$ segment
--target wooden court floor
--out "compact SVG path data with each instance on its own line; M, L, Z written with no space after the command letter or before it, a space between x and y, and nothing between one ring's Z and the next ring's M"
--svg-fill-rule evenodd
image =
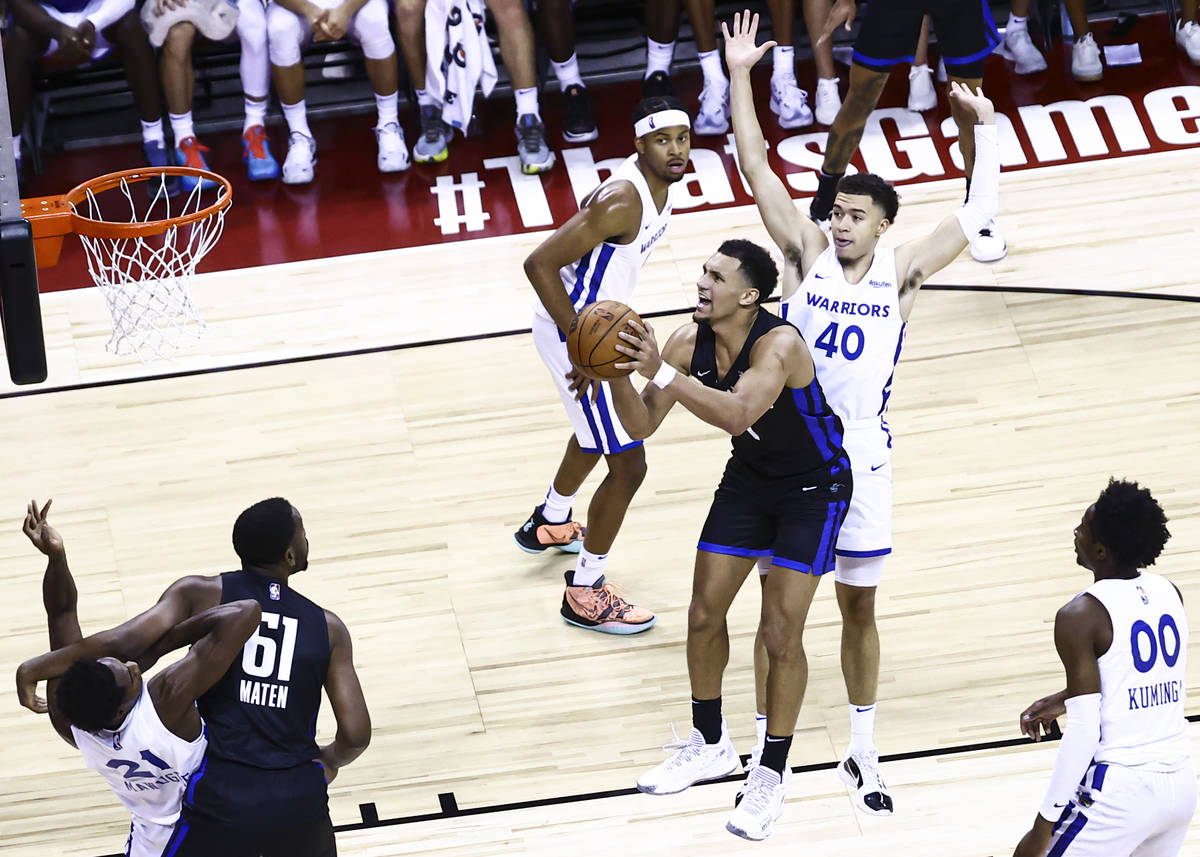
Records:
M610 578L660 615L658 627L635 638L612 638L567 627L556 615L568 557L526 557L509 536L543 494L567 436L567 424L527 335L515 334L297 362L322 353L516 330L528 326L529 296L519 261L539 236L518 237L211 276L195 288L211 328L202 346L165 369L176 372L287 357L280 365L107 385L148 372L102 355L107 320L91 290L45 296L53 385L96 385L5 399L0 439L9 451L0 481L0 661L10 670L46 644L39 585L44 564L19 532L24 502L50 496L78 583L84 631L109 627L143 608L176 576L232 568L229 532L239 510L266 495L285 495L305 514L313 565L295 587L346 619L375 726L373 746L330 787L335 824L353 824L369 802L383 820L438 813L441 793L463 810L629 788L689 718L683 645L695 539L729 446L725 436L680 410L647 445L650 470L612 554ZM1021 173L1002 179L1003 220L1012 253L992 267L961 258L934 280L941 284L1127 291L1132 296L931 290L919 298L896 380L890 420L896 439L896 548L878 598L883 657L878 742L883 755L947 751L884 765L899 809L891 820L860 817L829 769L797 775L783 819L768 842L750 846L722 830L736 785L722 782L674 796L621 795L344 832L340 850L348 855L651 854L875 854L886 848L943 856L1009 854L1040 802L1055 750L1020 746L966 752L954 748L1016 738L1019 710L1062 683L1051 640L1053 610L1089 581L1073 561L1071 529L1110 475L1140 479L1165 505L1174 537L1159 565L1185 592L1200 592L1200 304L1149 296L1197 297L1200 189L1178 177L1199 174L1200 150ZM0 850L4 854L110 855L122 847L128 817L76 754L11 697L0 710L7 760L0 778ZM822 585L809 624L810 685L790 761L809 767L835 762L849 738L832 585ZM752 208L677 217L639 288L638 310L652 313L689 306L700 262L728 235L765 238ZM723 693L738 749L751 747L753 699L750 653L759 599L749 585L730 614L733 651ZM920 233L959 204L960 182L909 187L890 244ZM688 317L677 313L654 322L664 335ZM1200 825L1183 853L1200 855Z

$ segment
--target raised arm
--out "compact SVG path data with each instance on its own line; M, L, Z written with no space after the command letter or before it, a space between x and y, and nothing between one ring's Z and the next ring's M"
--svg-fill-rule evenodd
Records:
M219 577L192 576L179 579L169 587L154 606L118 627L97 633L71 645L27 660L17 670L18 699L26 707L36 710L36 686L40 681L58 678L78 659L110 656L123 660L136 660L160 638L174 627L190 617L220 602L221 586Z
M750 76L751 69L775 43L771 41L755 46L759 14L736 13L732 34L723 21L726 60L730 75L731 113L739 166L746 178L767 231L786 258L794 258L802 274L811 262L827 245L827 239L818 226L798 210L784 183L769 166L765 141L756 115Z
M647 383L640 395L633 386L630 375L610 381L614 408L631 438L639 440L650 436L659 427L676 400L653 382ZM690 323L678 328L670 337L661 354L661 365L667 366L684 375L688 374L695 343L696 324ZM621 334L622 338L632 343L638 342L640 338L636 332ZM655 348L653 328L647 322L644 331ZM618 345L621 351L632 356L632 349ZM618 364L619 368L637 368L631 364Z
M331 647L330 661L325 684L325 690L330 700L337 724L335 740L321 749L319 760L326 771L326 781L331 783L340 768L351 763L368 747L371 737L371 721L360 683L354 666L351 637L344 623L333 613L327 610L326 614Z
M976 149L969 196L965 204L943 220L929 235L906 243L897 248L895 257L900 284L900 306L902 318L908 319L919 287L933 274L950 264L969 243L969 237L978 233L998 213L999 160L994 108L981 89L973 94L964 86L956 81L951 84L950 97L968 108L975 116L974 132Z
M173 648L192 643L192 647L186 656L149 680L149 689L160 718L168 728L179 734L175 726L192 711L195 700L221 679L242 649L245 642L258 627L262 612L257 600L248 599L218 605L186 620L164 636Z
M601 187L572 218L560 227L532 252L523 264L525 272L544 307L565 335L575 315L575 310L558 272L561 268L579 259L603 242L610 240L625 243L635 238L640 227L642 214L640 197L631 182L621 181Z

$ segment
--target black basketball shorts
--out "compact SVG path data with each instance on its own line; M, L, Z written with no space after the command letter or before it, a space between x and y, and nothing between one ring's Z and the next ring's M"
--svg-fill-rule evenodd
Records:
M698 550L719 554L748 557L774 556L774 564L801 572L820 575L835 569L835 543L851 499L852 477L848 460L833 477L822 473L818 479L808 476L768 479L750 470L731 457L718 487L697 546Z
M875 71L885 71L900 63L912 63L918 42L923 15L931 16L942 58L951 76L962 78L982 78L984 60L995 48L1001 40L987 0L870 0L862 20L859 34L854 46L853 61L860 66Z
M194 773L185 794L180 818L162 857L336 857L336 843L327 803L327 790L322 767L312 763L282 770L265 770L207 756L200 768Z

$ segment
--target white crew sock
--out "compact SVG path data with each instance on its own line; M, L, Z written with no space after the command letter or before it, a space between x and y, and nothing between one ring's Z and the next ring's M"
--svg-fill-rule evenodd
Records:
M573 53L568 59L561 63L550 61L551 65L563 91L573 85L584 86L583 81L579 71L577 55Z
M155 143L161 146L165 145L165 134L162 119L151 122L141 120L142 137L145 144Z
M540 119L540 114L537 87L531 87L524 89L519 89L514 92L516 103L516 112L518 117L529 114L533 114Z
M428 105L437 106L439 103L435 94L423 89L415 90L419 107Z
M283 114L290 133L301 133L311 138L313 136L307 121L305 99L293 104L281 104Z
M585 547L580 552L575 571L573 572L572 585L579 586L589 586L594 584L603 576L608 555L606 554L599 555L588 552Z
M772 60L773 64L772 75L772 81L795 81L794 56L794 46L777 46L772 49Z
M21 158L21 135L14 135L12 138L12 150L15 158L19 165Z
M868 752L874 749L874 726L877 704L872 704L868 706L857 706L851 703L848 707L850 716L850 729L851 733L849 749L850 753L859 753Z
M1023 29L1027 28L1027 24L1028 18L1015 15L1010 13L1006 27L1006 29Z
M398 91L385 95L381 95L375 92L375 98L377 106L378 118L376 128L382 128L389 124L398 124Z
M764 746L767 727L767 715L756 712L755 718L756 746Z
M573 506L576 495L562 495L557 492L552 484L547 493L543 510L543 515L549 523L563 523L567 521Z
M190 110L180 114L168 113L175 144L178 147L182 141L195 136L192 114Z
M265 126L268 103L266 99L260 101L245 97L244 100L244 117L243 135L254 126Z
M721 87L727 87L728 84L721 65L720 51L715 50L699 53L698 56L704 79L706 85L715 84Z
M647 64L644 77L648 78L654 72L661 71L669 74L676 42L661 43L647 37Z

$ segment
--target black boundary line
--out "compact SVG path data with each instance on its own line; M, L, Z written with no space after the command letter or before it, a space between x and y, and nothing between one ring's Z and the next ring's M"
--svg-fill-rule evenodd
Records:
M188 370L149 376L105 380L0 393L0 400L83 390L252 369L401 351L411 349L531 334L530 327L363 348ZM928 284L922 287L929 291L950 291L1032 294L1122 298L1200 303L1200 296L1153 293L1044 287L939 284ZM646 313L642 317L651 319L692 312L691 307ZM770 298L767 303L777 303L779 298Z

